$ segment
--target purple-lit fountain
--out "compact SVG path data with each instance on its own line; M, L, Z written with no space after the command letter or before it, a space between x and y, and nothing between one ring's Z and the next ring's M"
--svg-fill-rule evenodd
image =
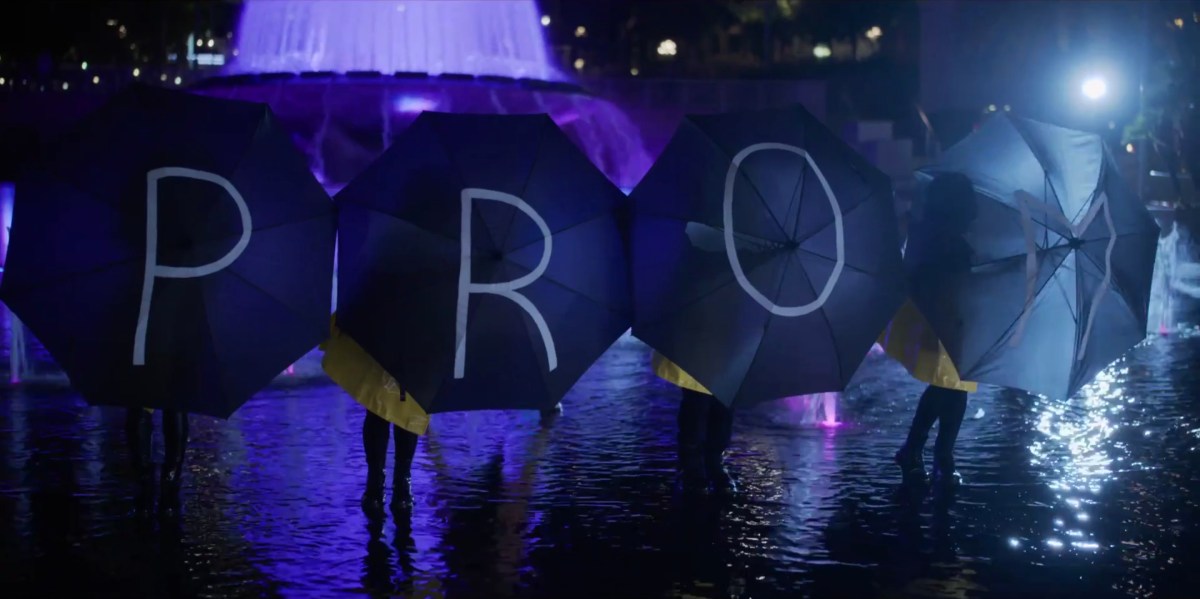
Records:
M237 34L237 56L225 75L203 82L195 90L210 95L267 102L294 133L297 142L309 154L315 174L331 189L339 189L382 152L422 110L474 113L547 113L611 180L623 188L633 187L652 162L633 123L615 105L585 92L553 67L544 43L534 0L246 0Z

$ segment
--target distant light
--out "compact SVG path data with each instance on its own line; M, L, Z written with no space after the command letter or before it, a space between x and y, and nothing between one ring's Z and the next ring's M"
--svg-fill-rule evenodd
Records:
M574 62L574 68L577 70L582 70L585 66L585 60L582 58L577 58Z
M1117 125L1115 121L1111 121L1108 123L1108 127L1111 131L1115 129Z
M828 58L832 55L832 51L830 47L826 44L817 44L813 49L813 56L818 59L824 59Z
M994 104L989 104L987 108L987 112L996 112L998 107Z
M657 54L661 56L673 56L677 55L677 43L671 39L665 39L657 46Z
M82 70L86 71L88 68L88 63L87 61L83 61L81 64L81 70Z
M1062 549L1064 545L1062 541L1058 539L1051 538L1046 541L1046 543L1050 548L1055 549Z
M1173 22L1176 28L1182 29L1184 25L1184 20L1181 18L1175 18Z
M109 19L106 21L106 25L110 27L115 27L117 24L117 20L113 19Z
M168 77L167 76L165 73L160 75L160 81L162 82L166 82Z
M61 87L63 91L65 91L69 90L69 83L67 82L63 82ZM0 83L2 83L2 80L0 80Z
M127 31L126 27L122 24L118 29L118 36L122 39L126 37Z
M419 113L425 111L431 111L437 109L437 103L429 98L418 96L398 96L393 103L394 110L404 113Z
M132 71L132 75L135 79L136 78L140 77L140 68L135 67Z
M543 15L540 20L542 26L547 27L551 24L551 17L548 15Z
M174 78L174 84L178 86L179 85L181 85L182 81L182 79L179 75Z
M207 47L209 48L213 48L214 46L215 41L212 39L208 39L206 43Z
M1015 549L1020 547L1020 542L1016 537L1011 537L1008 539L1008 543L1011 548Z
M635 77L639 75L640 71L638 68L634 67L630 69L630 72L631 76L635 76Z
M865 32L865 36L870 40L875 41L879 39L883 34L882 29L878 26L873 26Z
M1083 82L1081 89L1084 96L1089 99L1095 101L1099 100L1105 97L1108 91L1107 87L1107 83L1102 77L1091 77Z
M203 45L203 40L198 40L200 39L196 40L196 46L198 47L202 47Z
M0 86L4 85L6 84L6 80L4 77L0 77Z
M178 59L178 54L176 53L169 53L167 57L168 61L171 62L176 62Z
M239 50L236 48L235 47L232 51L232 55L236 58L239 54Z
M1006 103L1003 107L1003 110L1006 112L1010 112L1011 110L1011 106L1007 104Z
M1135 152L1134 145L1131 143L1127 143L1125 147L1126 152L1131 154Z
M233 34L231 31L226 33L226 39L232 39Z
M93 76L92 81L93 84L99 84L100 80L99 76Z
M577 26L574 33L576 38L584 38L587 34L587 30L585 26L579 25L581 26Z

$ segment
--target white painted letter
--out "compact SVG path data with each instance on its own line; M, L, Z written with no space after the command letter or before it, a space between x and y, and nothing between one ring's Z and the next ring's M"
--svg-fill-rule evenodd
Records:
M1089 209L1078 224L1073 224L1062 212L1055 210L1026 191L1020 190L1014 193L1021 215L1021 220L1025 235L1026 253L1026 286L1025 303L1009 346L1015 347L1020 341L1035 298L1038 275L1038 267L1036 237L1031 212L1036 210L1058 221L1077 239L1083 235L1102 209L1109 231L1109 237L1106 249L1103 278L1094 295L1076 360L1082 360L1087 348L1097 309L1111 282L1112 256L1117 239L1114 223L1106 194L1102 192L1093 200Z
M133 366L145 365L145 341L155 279L159 277L168 278L196 278L210 275L227 267L241 255L249 243L252 229L250 212L243 198L230 181L217 174L184 167L164 167L151 170L147 173L147 185L146 258L142 295L135 335L133 355ZM160 180L169 177L184 177L213 183L224 189L236 204L241 218L242 232L240 238L233 248L219 260L205 265L184 267L166 266L157 264L158 220L158 185Z
M531 284L544 273L550 261L552 252L552 237L548 226L536 211L519 197L499 191L479 188L464 188L461 193L462 212L461 231L461 255L456 324L456 349L454 369L454 379L463 379L465 371L469 297L472 293L499 295L512 301L522 308L533 320L542 338L546 350L549 370L554 371L557 366L557 358L554 342L545 319L535 306L524 296L516 291ZM530 217L542 232L544 247L540 262L534 270L518 279L501 283L471 283L472 234L471 220L473 203L475 199L497 201L511 205Z
M828 299L839 278L845 263L843 215L836 197L820 169L804 149L791 145L776 143L758 143L746 147L735 156L728 171L725 186L723 208L723 227L726 253L736 279L740 286L763 307L774 315L789 317L801 316L819 310ZM733 217L733 194L737 174L743 161L753 153L765 150L780 150L790 152L803 158L816 176L828 199L834 217L836 260L833 270L819 296L810 303L797 306L779 306L756 289L747 278L741 266L736 250Z

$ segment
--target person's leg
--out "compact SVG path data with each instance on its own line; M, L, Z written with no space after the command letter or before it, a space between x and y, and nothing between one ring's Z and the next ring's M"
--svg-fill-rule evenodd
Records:
M708 485L707 474L705 470L704 449L708 423L708 412L710 395L682 388L682 394L678 415L678 457L682 490L689 493L702 493L707 491Z
M383 500L385 480L385 467L390 423L368 410L364 418L362 435L363 445L367 466L366 488L362 497L362 505L365 510L380 510L383 506Z
M411 473L411 465L417 448L419 436L398 426L393 426L393 438L395 445L394 467L393 474L393 492L390 506L394 509L403 509L412 505L412 498L410 481Z
M153 496L153 486L154 466L152 458L152 444L153 426L152 415L140 407L127 408L125 428L130 464L137 483L136 503L138 511L143 511L150 507Z
M935 442L933 475L934 481L940 485L956 485L959 479L955 467L953 451L965 414L967 399L967 393L963 391L943 389L940 404L938 431Z
M730 443L732 435L733 411L714 397L708 395L707 425L704 460L707 475L715 491L722 494L731 494L736 493L737 489L736 483L726 469L724 463L725 453Z
M924 482L926 476L924 467L923 452L931 428L938 418L940 411L940 397L939 392L941 388L929 385L921 396L906 439L903 445L894 457L896 463L901 468L904 481L908 483L919 483Z
M164 446L164 457L161 475L161 490L160 505L166 509L178 508L179 495L184 461L188 441L189 429L189 420L187 412L163 410L162 415Z

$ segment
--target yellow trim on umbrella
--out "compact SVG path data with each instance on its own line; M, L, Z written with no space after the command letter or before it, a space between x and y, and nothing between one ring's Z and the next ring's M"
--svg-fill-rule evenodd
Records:
M900 308L887 328L877 340L888 355L902 364L918 380L939 387L970 392L977 392L977 383L960 379L958 373L947 352L927 321L913 303L909 301Z
M429 425L429 416L414 399L411 395L401 390L396 380L368 353L356 341L336 327L336 316L332 319L330 338L321 344L320 348L324 351L322 366L328 376L368 410L400 428L418 435L424 435Z
M710 395L713 394L676 364L666 358L656 351L653 354L652 362L653 368L656 375L664 380L682 388Z

